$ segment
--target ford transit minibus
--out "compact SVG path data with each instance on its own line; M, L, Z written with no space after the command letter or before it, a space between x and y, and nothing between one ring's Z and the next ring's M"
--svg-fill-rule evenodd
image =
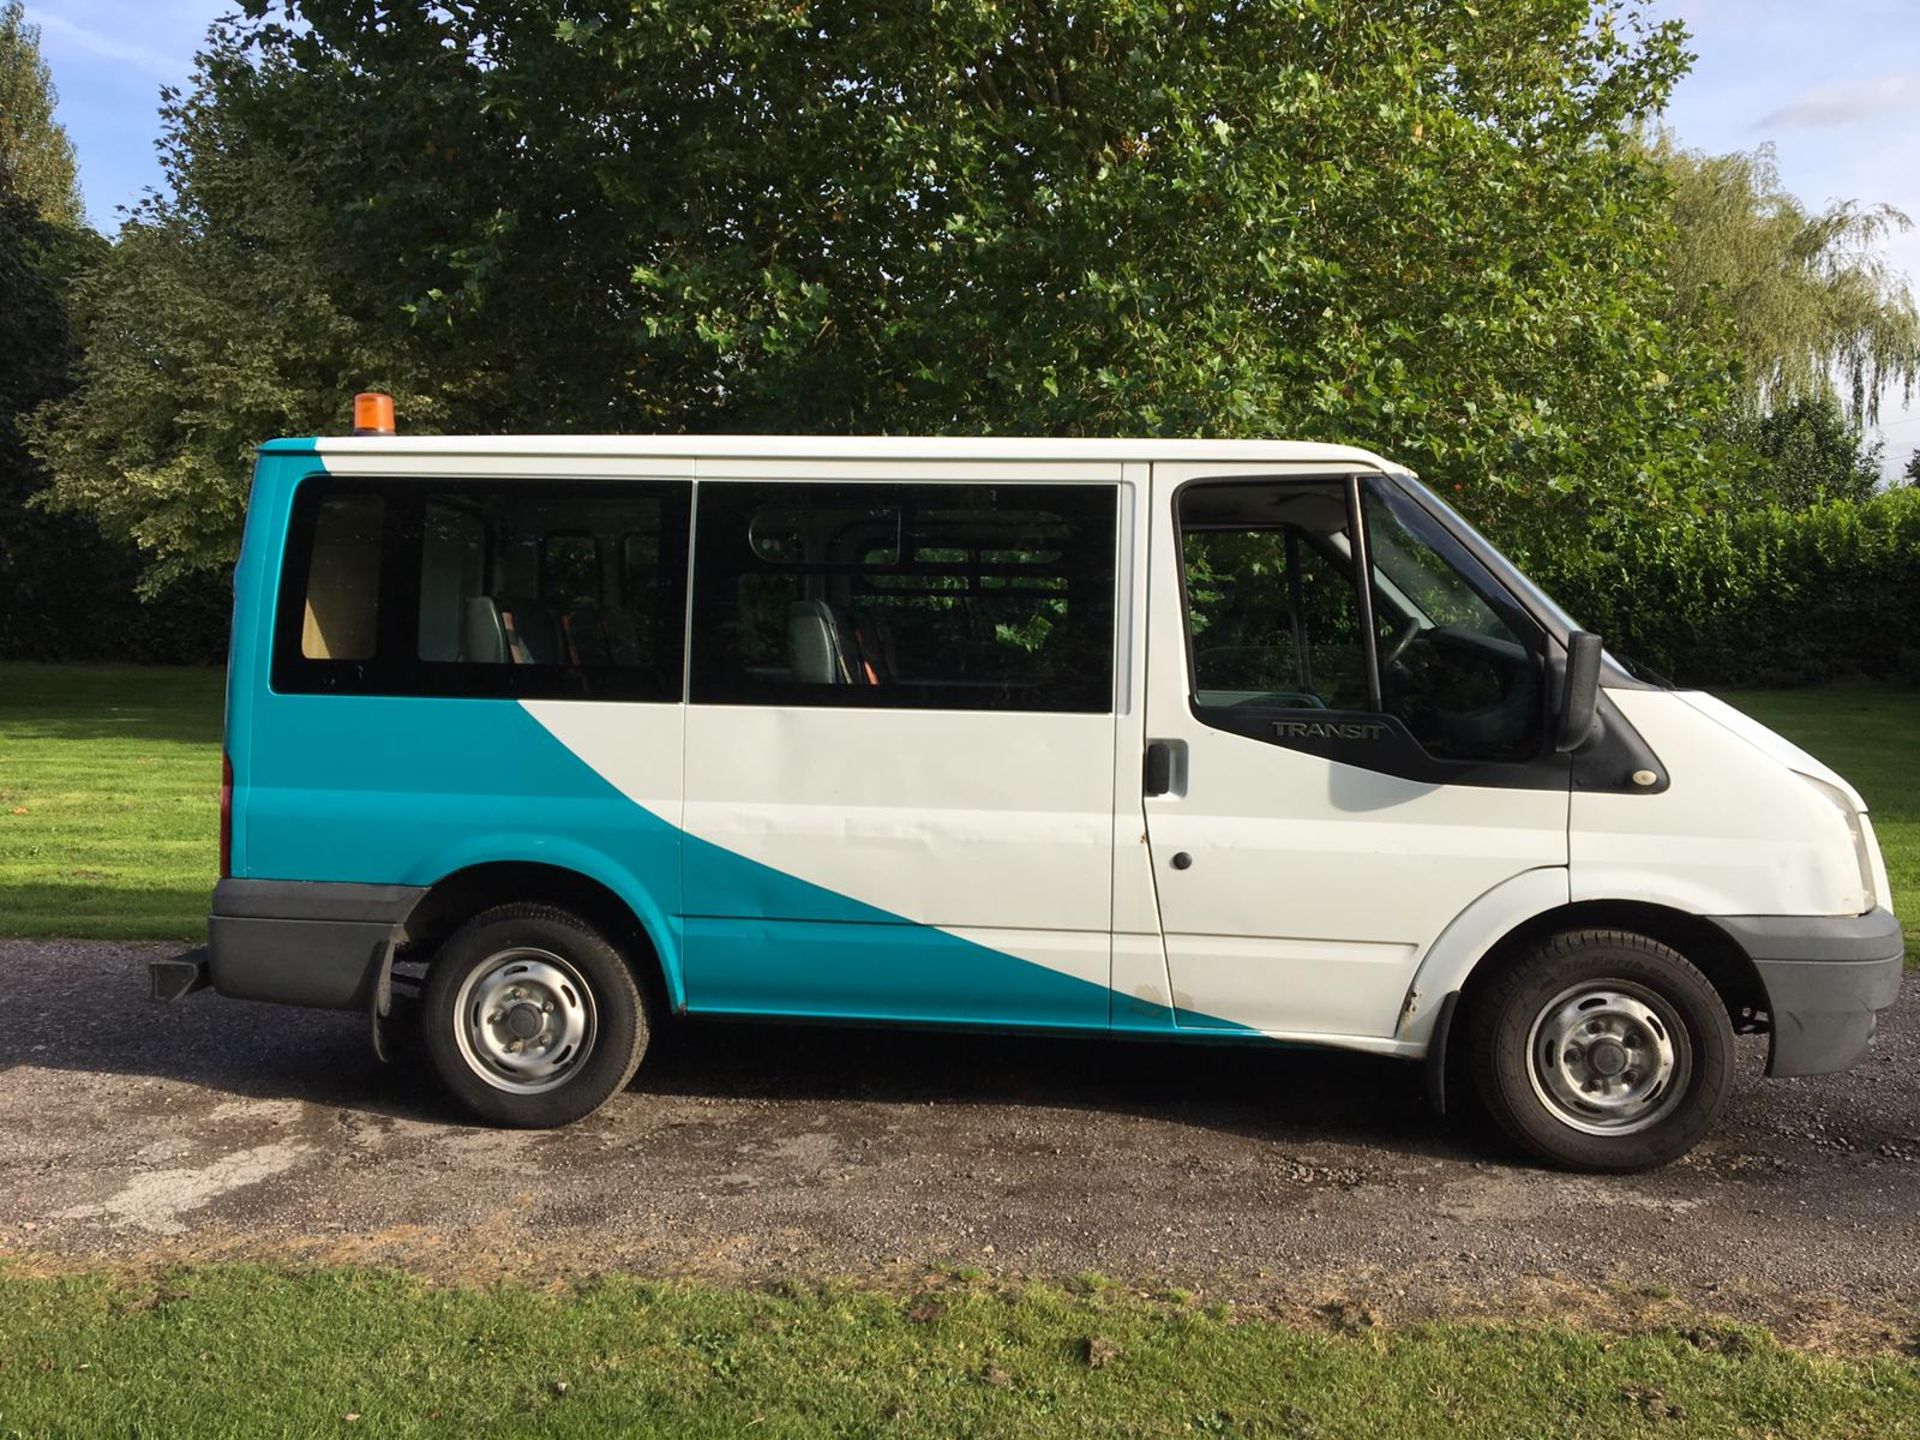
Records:
M1865 804L1839 774L1715 698L1666 686L1620 664L1406 469L1358 448L1282 442L743 437L405 438L379 434L270 442L260 450L235 582L219 881L205 951L154 967L163 999L209 983L222 995L363 1012L383 1053L407 1015L452 1093L488 1122L552 1127L585 1117L625 1088L667 1017L685 1014L1344 1047L1422 1063L1436 1097L1471 1088L1515 1142L1560 1166L1619 1171L1667 1162L1701 1139L1728 1098L1737 1032L1766 1034L1772 1076L1834 1072L1860 1060L1901 980L1902 939Z

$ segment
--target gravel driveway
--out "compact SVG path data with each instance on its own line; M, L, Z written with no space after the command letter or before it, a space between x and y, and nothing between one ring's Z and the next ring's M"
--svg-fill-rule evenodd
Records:
M379 1065L359 1017L225 1001L206 993L166 1008L145 999L145 961L170 949L104 943L0 941L0 1253L29 1268L220 1258L395 1264L447 1279L556 1278L609 1269L761 1280L832 1275L909 1282L932 1265L1063 1279L1087 1272L1365 1324L1435 1314L1567 1314L1646 1320L1690 1306L1766 1322L1800 1343L1909 1347L1920 1339L1920 992L1912 980L1869 1062L1849 1075L1763 1082L1763 1046L1743 1041L1744 1079L1718 1132L1683 1162L1647 1176L1599 1179L1541 1171L1473 1127L1441 1126L1422 1107L1417 1068L1360 1056L794 1027L678 1025L658 1043L631 1092L594 1119L562 1133L498 1132L463 1124L416 1064Z

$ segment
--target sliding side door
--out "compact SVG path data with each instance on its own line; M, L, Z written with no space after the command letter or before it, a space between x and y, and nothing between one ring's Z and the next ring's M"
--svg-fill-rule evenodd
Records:
M688 1007L695 1011L1094 1029L1108 1026L1118 466L703 465L697 488L686 764L685 970Z

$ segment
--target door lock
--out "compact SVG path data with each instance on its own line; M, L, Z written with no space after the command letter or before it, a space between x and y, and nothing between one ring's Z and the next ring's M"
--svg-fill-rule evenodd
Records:
M1170 862L1174 869L1184 871L1192 866L1192 857L1188 852L1182 851L1173 854Z

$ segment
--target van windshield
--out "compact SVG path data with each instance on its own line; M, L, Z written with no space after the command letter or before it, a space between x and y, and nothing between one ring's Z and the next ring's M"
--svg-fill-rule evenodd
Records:
M1477 548L1481 561L1539 618L1564 633L1583 628L1570 614L1529 576L1509 560L1438 494L1411 475L1402 473L1400 479L1409 489L1415 489ZM1671 689L1674 682L1636 659L1624 656L1609 647L1604 658L1621 673L1645 684Z

